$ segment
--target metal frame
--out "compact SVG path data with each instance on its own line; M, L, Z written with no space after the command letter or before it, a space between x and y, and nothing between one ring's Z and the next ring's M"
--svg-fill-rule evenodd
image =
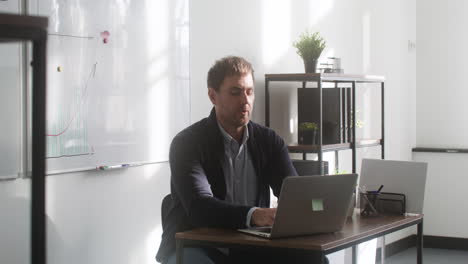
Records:
M272 81L298 81L302 82L302 88L306 88L307 81L316 82L319 90L319 107L320 111L319 116L319 139L318 150L313 152L317 154L320 167L320 174L324 175L323 158L323 151L335 151L335 168L339 168L338 153L339 150L352 149L352 172L356 174L357 168L356 164L357 162L357 147L362 147L381 146L381 158L385 159L385 121L384 102L385 98L384 83L384 78L379 76L347 75L341 74L265 74L265 126L270 127L270 100L269 83ZM359 144L356 139L356 129L355 125L356 115L355 107L356 103L356 83L381 83L381 138L379 144L374 143L366 145ZM343 115L341 120L348 129L344 131L343 136L350 141L349 146L323 147L323 118L322 114L323 104L322 82L333 82L337 89L339 83L351 83L351 91L350 95L345 89L343 92L344 98L339 100L344 100L344 109L340 110L346 112L346 116ZM357 263L357 252L356 245L352 245L353 256L352 263ZM303 160L307 160L307 151L302 151ZM353 120L353 124L345 124L351 120ZM322 255L324 259L325 253L324 251Z
M385 101L385 88L384 90L385 85L384 82L381 82L381 134L381 158L384 159L385 155L385 136L384 138L385 132L385 117L384 113Z
M352 129L352 135L351 139L352 149L352 173L356 173L356 146L357 148L356 141L356 126L355 128L356 120L356 106L355 108L356 102L356 83L354 80L352 83L351 94L352 92L351 101L352 99L351 106L351 110L352 108L351 115L352 115L351 120L353 121L349 125Z
M269 86L270 82L289 82L293 81L302 82L302 87L305 88L307 82L316 82L319 90L319 107L320 111L319 116L319 143L316 151L300 151L303 155L305 161L307 153L316 153L320 164L320 173L324 174L323 162L323 152L328 151L335 151L335 156L337 156L337 150L352 149L352 172L356 174L356 148L361 147L367 147L381 145L381 158L384 159L385 155L385 150L384 145L385 141L384 110L384 78L380 76L354 75L338 74L305 73L307 74L265 74L265 126L270 127L270 95ZM356 83L380 83L381 93L381 138L379 144L371 144L367 145L358 143L356 139L356 131L355 124L347 124L352 129L348 129L346 135L350 142L349 146L345 146L341 145L336 147L331 148L323 146L323 128L322 130L323 120L322 112L323 106L323 95L322 91L324 82L334 83L337 89L339 83L346 83L351 84L351 92L350 96L345 96L345 103L348 116L344 119L351 120L356 120L356 114L354 110L356 103Z
M46 264L46 228L45 205L45 159L46 143L45 139L46 131L46 56L47 26L48 22L47 18L4 14L0 14L0 42L4 41L7 42L31 41L33 45L32 78L32 154L31 219L31 263L36 264Z

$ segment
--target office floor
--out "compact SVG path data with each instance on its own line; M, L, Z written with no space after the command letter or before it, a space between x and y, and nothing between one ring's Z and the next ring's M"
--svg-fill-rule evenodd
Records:
M442 263L451 264L464 264L468 263L468 251L460 250L449 250L443 249L425 248L423 254L423 263L428 264L438 264ZM404 251L394 255L386 259L385 264L401 264L416 263L416 248L411 248Z

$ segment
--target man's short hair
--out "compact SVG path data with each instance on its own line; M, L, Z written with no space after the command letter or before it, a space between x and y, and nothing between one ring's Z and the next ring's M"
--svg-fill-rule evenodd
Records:
M224 79L229 76L236 76L236 75L240 76L246 74L251 73L253 79L254 77L254 71L252 66L250 62L245 59L241 57L233 56L229 56L220 59L216 61L214 65L212 66L208 72L207 80L207 84L208 88L212 88L217 91L219 91L221 85Z

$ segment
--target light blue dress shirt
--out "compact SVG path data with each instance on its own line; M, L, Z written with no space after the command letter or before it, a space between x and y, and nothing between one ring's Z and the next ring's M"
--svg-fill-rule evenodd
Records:
M226 201L236 204L250 206L252 206L247 215L246 224L250 228L251 215L256 208L255 206L258 193L258 187L256 171L248 149L247 141L249 137L248 129L246 125L241 143L238 142L227 133L218 122L219 128L223 136L224 142L224 156L222 166L226 181Z

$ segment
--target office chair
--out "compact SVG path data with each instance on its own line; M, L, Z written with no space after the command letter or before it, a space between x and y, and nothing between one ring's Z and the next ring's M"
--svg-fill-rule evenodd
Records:
M161 219L163 228L163 230L166 225L166 224L164 221L164 220L169 212L172 205L172 197L170 193L163 198L161 206Z
M310 160L292 160L292 163L296 170L299 176L301 176L320 175L320 168L319 163L318 161ZM323 161L324 167L324 174L328 174L328 163L327 161Z

